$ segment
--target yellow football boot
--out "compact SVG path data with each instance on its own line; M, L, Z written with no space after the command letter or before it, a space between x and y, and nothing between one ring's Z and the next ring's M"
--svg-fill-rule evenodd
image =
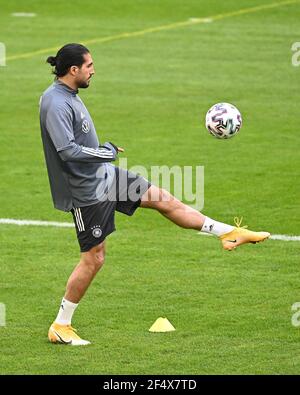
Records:
M49 330L48 335L48 339L53 343L59 343L61 344L77 346L82 345L86 345L90 344L90 342L82 339L76 334L76 329L72 328L72 326L70 325L61 325L54 322L50 327Z
M241 227L242 217L240 221L237 217L234 219L236 227L230 232L219 237L221 239L224 250L232 250L241 245L247 243L257 243L265 240L270 237L270 233L266 232L256 232L246 229L246 226Z

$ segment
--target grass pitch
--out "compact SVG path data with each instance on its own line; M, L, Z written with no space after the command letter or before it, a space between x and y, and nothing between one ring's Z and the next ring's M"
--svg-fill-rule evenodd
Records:
M64 3L59 1L12 0L1 5L0 24L0 40L7 46L7 67L0 67L1 91L0 98L1 112L0 155L1 193L0 218L8 218L71 221L70 216L53 209L50 195L39 130L38 111L39 96L53 80L45 57L55 54L54 49L35 55L41 49L59 47L68 42L96 41L88 45L94 58L96 73L89 89L80 93L92 116L102 142L110 140L125 148L129 167L134 165L205 166L205 214L231 224L234 216L241 214L252 229L267 230L274 234L299 234L299 173L300 161L297 149L299 145L298 120L300 67L293 67L291 47L300 37L300 4L296 2L284 6L264 8L241 13L235 11L261 6L261 1L150 0L146 1L111 0ZM78 259L79 253L75 232L71 229L0 226L0 302L7 306L7 327L0 327L0 374L300 374L299 329L291 325L291 305L300 300L299 283L299 260L300 246L298 242L269 241L257 246L244 246L232 253L223 252L217 239L198 236L196 232L179 229L154 212L139 210L132 218L116 215L117 231L108 239L107 258L104 269L96 278L74 315L74 325L82 336L92 341L92 345L84 348L53 346L47 342L47 330L57 312L67 279ZM220 101L233 102L242 112L244 125L239 135L228 141L220 141L208 135L203 125L206 111L213 104ZM151 334L147 330L159 316L166 316L176 328L175 333ZM179 26L123 36L130 33L187 21L191 18L208 18L222 15L214 22ZM11 17L12 12L35 12L35 18ZM103 37L115 37L106 42L99 41ZM273 5L272 1L264 0L264 4Z

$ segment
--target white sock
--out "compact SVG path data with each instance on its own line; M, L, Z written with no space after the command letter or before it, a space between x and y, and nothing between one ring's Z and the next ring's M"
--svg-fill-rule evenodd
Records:
M64 298L63 297L62 301L58 314L55 320L55 322L61 325L70 325L71 323L72 317L74 312L78 305L69 301Z
M233 226L222 223L214 220L208 217L206 217L204 224L201 230L201 232L209 233L215 235L219 237L220 236L227 233L231 232L234 228Z

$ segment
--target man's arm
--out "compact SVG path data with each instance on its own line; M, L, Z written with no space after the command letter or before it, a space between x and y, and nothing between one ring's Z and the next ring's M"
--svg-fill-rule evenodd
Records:
M52 105L47 114L46 123L47 130L54 145L62 160L68 162L87 162L98 163L114 161L117 156L118 150L115 149L115 146L110 143L106 143L102 146L93 148L78 145L75 141L73 129L73 117L72 110L65 105L56 106Z
M79 145L72 141L71 144L68 148L58 151L61 159L66 162L95 162L99 163L108 162L116 160L117 155L116 151L110 143L105 143L104 145L97 148L91 148Z

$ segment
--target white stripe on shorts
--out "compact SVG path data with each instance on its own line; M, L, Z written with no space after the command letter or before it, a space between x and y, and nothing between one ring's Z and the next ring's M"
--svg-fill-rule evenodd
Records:
M85 229L82 217L80 208L75 208L74 211L75 216L76 220L76 222L78 229L80 232L85 231Z
M80 220L82 224L82 231L85 231L85 228L84 223L82 217L81 210L79 207L78 209Z
M77 209L75 208L74 207L74 212L76 223L78 230L79 231L81 231L80 225L78 219Z

